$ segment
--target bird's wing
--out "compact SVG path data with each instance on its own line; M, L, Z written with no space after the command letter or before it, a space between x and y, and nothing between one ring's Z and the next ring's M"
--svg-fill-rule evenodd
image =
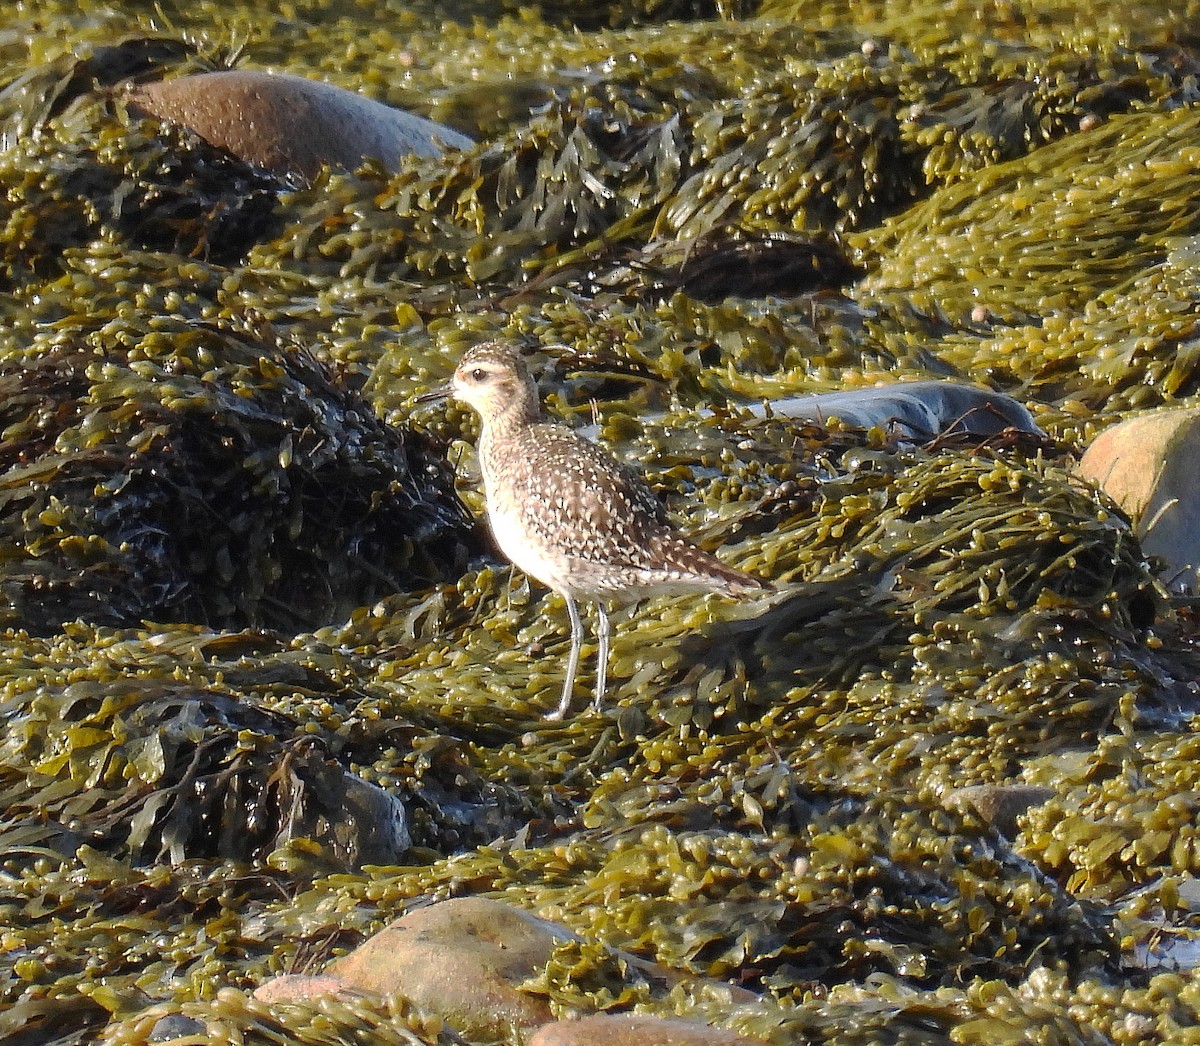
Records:
M569 530L579 535L582 543L596 540L606 534L614 537L619 545L635 551L645 548L649 539L671 524L665 508L639 475L631 468L617 461L596 444L559 425L545 424L529 429L530 438L536 441L537 457L546 467L527 486L526 517L535 525L538 519L555 520L561 534Z

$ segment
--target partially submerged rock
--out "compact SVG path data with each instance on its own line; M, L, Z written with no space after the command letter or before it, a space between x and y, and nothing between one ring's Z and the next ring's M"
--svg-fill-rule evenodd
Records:
M1133 417L1102 431L1079 460L1079 473L1099 485L1131 518L1144 551L1163 560L1163 580L1174 590L1194 594L1200 589L1200 482L1195 465L1200 456L1200 407L1179 410L1159 411Z
M369 939L356 950L332 963L327 971L343 987L382 994L398 991L422 1009L436 1013L470 1036L505 1037L529 1031L553 1019L547 998L522 990L522 985L547 965L558 943L573 936L569 930L499 901L470 896L415 909Z
M1015 783L964 786L953 790L945 796L944 803L948 808L962 811L972 810L1001 834L1010 837L1016 833L1019 816L1030 808L1047 802L1054 794L1053 789L1040 786Z
M914 381L860 389L771 400L766 408L759 403L750 408L758 415L767 410L779 416L801 418L822 422L835 417L848 424L864 428L878 427L903 439L925 441L942 434L993 435L1008 429L1035 435L1043 435L1027 408L1010 396L958 382L944 381Z
M152 1043L167 1042L188 1036L201 1036L205 1034L205 1025L201 1021L179 1014L169 1014L156 1020L146 1040Z
M129 91L129 103L147 114L188 127L209 143L275 175L311 180L324 165L352 170L370 158L395 171L406 155L432 156L446 149L468 149L474 144L466 135L422 117L390 107L343 88L294 75L240 69L191 75L142 84Z
M627 998L664 996L676 985L732 1006L757 1001L755 994L717 980L689 975L590 941L562 925L496 899L476 896L445 900L412 910L372 936L355 950L333 961L320 975L287 975L265 982L254 992L257 998L270 1002L301 999L400 996L419 1011L444 1021L471 1040L523 1042L539 1027L558 1028L533 1041L580 1043L576 1029L595 1029L598 1042L621 1044L631 1040L682 1046L749 1046L750 1040L700 1024L641 1018L591 1022L575 1020L602 999L615 1002L613 991ZM595 997L579 992L570 974L580 974L596 992Z
M764 1040L742 1036L727 1030L693 1022L627 1014L599 1014L572 1021L558 1021L541 1028L530 1041L529 1046L765 1046Z

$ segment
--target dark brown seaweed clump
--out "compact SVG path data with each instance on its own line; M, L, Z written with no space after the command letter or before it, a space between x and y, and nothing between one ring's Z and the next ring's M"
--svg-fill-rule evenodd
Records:
M340 680L335 658L318 650L295 651L266 633L219 634L203 630L183 631L166 647L77 628L71 638L62 637L42 648L46 662L71 672L70 683L53 672L5 701L4 850L10 871L41 855L68 862L82 844L137 866L212 858L259 862L295 840L305 841L330 869L397 862L415 846L453 852L515 830L533 818L562 812L552 799L502 780L488 780L474 767L467 742L395 710L387 722L358 714L363 699ZM395 760L386 790L347 770L351 762L370 762L386 747ZM97 641L106 648L105 656L90 664L81 652ZM161 664L176 664L175 680L161 678ZM293 706L299 694L304 715ZM144 676L158 666L159 678Z
M76 618L116 625L150 618L224 627L295 627L333 621L355 607L401 588L451 575L477 544L473 523L453 493L451 473L438 449L426 437L381 424L360 397L338 385L312 355L251 333L181 320L138 316L89 332L63 330L34 357L0 363L2 501L4 624L47 633Z

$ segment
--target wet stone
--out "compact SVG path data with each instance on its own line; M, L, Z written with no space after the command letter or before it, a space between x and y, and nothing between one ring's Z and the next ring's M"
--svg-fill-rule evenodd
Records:
M147 1038L147 1042L158 1043L166 1042L189 1036L204 1036L206 1029L205 1023L181 1014L169 1014L156 1021Z
M1132 519L1144 552L1161 558L1164 565L1161 577L1173 590L1193 594L1200 590L1200 484L1196 481L1195 463L1200 453L1200 410L1195 409L1158 411L1128 419L1103 431L1091 444L1079 462L1079 473L1100 486Z
M265 982L257 987L253 994L256 999L267 1003L282 1002L290 1002L330 996L346 999L362 997L365 993L351 988L338 978L328 975L285 974Z
M424 1010L437 1014L468 1035L506 1036L521 1028L527 1032L553 1019L547 1000L521 990L521 985L548 964L557 943L574 935L565 929L502 902L480 897L453 899L412 911L382 930L350 954L333 962L327 972L348 988L381 994L400 993Z
M485 897L462 897L419 908L398 919L349 954L330 963L322 977L282 979L264 984L256 994L261 999L292 998L326 994L399 995L423 1012L437 1016L466 1036L525 1041L533 1030L564 1015L579 1015L591 1005L588 997L555 997L553 968L561 948L590 951L613 970L626 969L628 981L657 986L662 992L681 985L732 1005L755 1001L755 994L717 980L696 977L629 954L595 946L563 926L503 902ZM694 1042L736 1043L744 1040L733 1038L678 1039L681 1046Z
M648 1016L598 1014L575 1021L559 1021L542 1027L530 1041L530 1046L763 1046L764 1040L742 1036L730 1031L699 1023Z
M1055 795L1054 789L1039 786L1019 784L986 785L964 786L954 790L945 797L945 804L948 809L972 810L1003 835L1010 837L1014 835L1018 828L1017 820L1027 809L1045 803Z
M958 382L940 381L914 381L843 392L834 392L772 400L769 405L774 415L823 421L836 416L846 423L864 428L881 427L903 438L928 439L940 434L954 433L992 436L1009 428L1039 436L1041 432L1027 408L1010 396ZM764 408L752 407L757 414Z
M434 156L446 148L471 148L472 140L459 132L413 114L397 110L342 88L297 76L249 70L233 70L187 76L141 85L128 95L135 107L153 116L187 126L209 143L276 175L311 180L324 164L351 170L370 157L394 171L407 155Z

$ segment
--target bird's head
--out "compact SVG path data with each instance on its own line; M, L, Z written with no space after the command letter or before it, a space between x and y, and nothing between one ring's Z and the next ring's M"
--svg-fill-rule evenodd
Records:
M440 388L420 397L420 400L454 398L473 408L486 423L494 419L516 417L525 420L535 420L540 413L537 389L519 352L510 345L500 342L487 342L473 347L462 357L450 381Z

